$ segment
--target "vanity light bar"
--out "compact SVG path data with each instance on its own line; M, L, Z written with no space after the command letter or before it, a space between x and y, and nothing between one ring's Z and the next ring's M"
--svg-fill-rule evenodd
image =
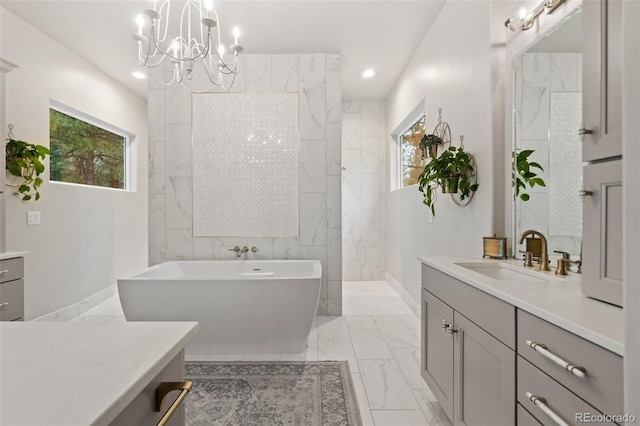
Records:
M509 18L504 22L505 27L514 32L521 30L527 30L533 27L537 18L543 11L547 14L553 13L559 6L565 2L565 0L546 0L541 3L529 14L521 13L520 21L520 25L514 25L515 20L513 18Z

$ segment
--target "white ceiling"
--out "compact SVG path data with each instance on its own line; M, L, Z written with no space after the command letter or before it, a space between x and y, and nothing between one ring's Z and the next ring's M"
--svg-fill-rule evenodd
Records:
M220 18L221 31L231 32L232 26L237 25L242 29L241 42L247 53L340 53L342 57L343 100L372 100L385 98L436 17L445 0L332 0L324 1L302 0L272 1L216 0L214 6ZM130 73L139 68L134 40L130 36L136 30L135 16L150 5L149 1L128 0L112 1L87 0L2 0L1 5L136 92L146 98L146 81L135 80ZM369 80L362 79L361 74L367 67L374 67L377 75Z

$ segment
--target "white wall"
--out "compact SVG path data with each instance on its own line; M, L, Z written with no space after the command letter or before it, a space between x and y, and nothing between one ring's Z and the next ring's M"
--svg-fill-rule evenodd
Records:
M440 194L435 208L436 214L434 221L429 223L428 208L422 204L422 194L413 186L389 192L387 199L387 272L400 282L414 299L420 300L420 263L416 257L427 255L482 256L482 237L493 234L494 197L502 192L502 182L493 175L495 151L501 152L502 136L493 134L492 94L501 95L501 73L492 73L492 52L490 31L491 1L448 1L444 6L397 83L387 101L387 135L392 133L423 99L425 107L427 129L433 129L437 123L438 108L442 108L442 119L450 125L453 143L458 145L460 135L464 135L464 147L476 157L480 186L470 204L463 208L456 206L448 196ZM496 119L502 123L502 114Z
M342 275L344 280L357 281L379 280L384 279L385 265L385 252L384 254L386 196L388 186L386 180L386 157L387 147L385 111L385 103L381 101L343 101L342 163L342 180L343 268Z
M149 88L150 158L149 199L149 253L151 263L180 259L235 259L235 253L228 251L235 246L257 246L260 252L247 254L248 258L301 259L319 259L323 266L322 289L318 314L342 315L342 261L341 257L340 168L341 121L342 113L340 56L336 54L251 54L241 56L240 71L232 88L232 92L297 92L299 96L299 165L300 237L272 238L193 237L193 194L191 127L191 94L180 86L163 87L152 81ZM237 211L238 220L242 221L242 211Z
M25 264L25 319L31 319L78 302L114 284L118 277L147 266L147 118L146 103L127 89L6 10L1 11L1 50L3 58L19 66L6 76L6 122L15 125L15 138L49 146L49 101L56 101L135 134L137 192L131 192L63 184L49 183L48 160L39 202L22 202L12 195L7 195L7 251L29 251ZM36 210L41 212L41 226L26 226L27 211Z

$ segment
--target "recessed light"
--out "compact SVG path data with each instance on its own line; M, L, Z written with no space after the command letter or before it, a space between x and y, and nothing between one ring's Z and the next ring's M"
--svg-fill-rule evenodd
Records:
M145 79L146 77L146 75L142 72L138 71L134 71L132 74L133 77L137 79Z
M370 78L374 76L375 74L375 72L373 68L368 68L370 69L365 70L362 75L363 78Z

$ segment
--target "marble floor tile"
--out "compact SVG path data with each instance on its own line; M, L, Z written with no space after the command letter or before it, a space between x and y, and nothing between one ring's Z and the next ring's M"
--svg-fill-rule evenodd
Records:
M420 366L421 348L390 348L391 351L400 369L408 384L410 389L424 389L428 387L422 378L420 372L421 364Z
M402 322L401 316L399 315L391 314L393 315L371 315L372 319L377 323L384 322Z
M412 348L420 347L420 343L415 335L413 335L402 321L397 322L376 322L377 327L383 337L389 348L405 347Z
M284 353L280 354L280 361L318 361L318 348L316 347L314 348L308 348L304 351L299 353Z
M329 316L319 316L317 322L318 320L317 333L318 337L340 337L349 338L349 333L345 317Z
M347 323L348 330L365 329L373 329L373 330L377 329L376 325L371 316L365 315L359 315L355 316L345 316Z
M370 408L373 410L381 409L390 410L418 410L420 408L397 364L394 360L370 359L359 359L358 361L361 375Z
M361 376L359 373L352 373L351 375L361 416L363 426L374 426L374 423L369 406Z
M402 321L408 328L411 333L417 338L419 338L421 331L421 326L419 318L415 315L401 315L399 316Z
M349 362L350 372L359 372L358 366L351 339L350 338L332 337L320 337L318 344L318 360L346 360Z
M420 390L414 390L412 391L423 413L431 426L452 426L452 424L440 406L432 392L427 388Z
M431 426L424 415L421 410L372 410L372 416L374 420L375 426Z
M382 336L378 330L351 330L350 332L353 345L356 356L359 359L393 359L393 356L390 351Z

